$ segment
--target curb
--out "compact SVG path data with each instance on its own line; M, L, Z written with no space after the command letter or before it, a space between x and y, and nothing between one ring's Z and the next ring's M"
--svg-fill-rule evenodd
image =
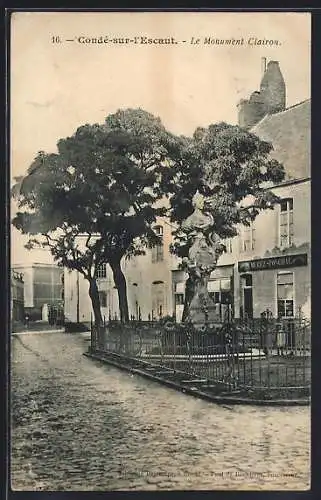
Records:
M29 330L18 332L11 332L11 335L14 336L30 334L41 334L46 333L44 334L53 333L65 333L64 329L55 329L53 330Z
M108 364L125 371L136 374L154 381L166 386L197 398L203 399L214 403L228 405L226 404L261 406L310 406L310 399L306 398L289 400L262 400L229 396L219 396L204 392L198 389L195 390L177 383L144 371L140 369L127 366L114 360L105 358L96 354L92 354L88 352L83 353L83 355L89 358Z

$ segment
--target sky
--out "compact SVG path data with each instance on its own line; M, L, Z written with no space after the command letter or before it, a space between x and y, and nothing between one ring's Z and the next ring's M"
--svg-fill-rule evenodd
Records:
M13 14L11 24L11 103L11 178L24 174L38 151L55 152L58 139L73 135L78 126L88 123L102 123L107 115L121 108L142 108L160 117L164 125L174 133L190 135L198 127L221 121L237 124L237 102L259 88L261 76L261 58L278 60L287 86L287 107L310 98L310 13L191 13L97 13L19 12ZM11 264L25 262L47 262L49 258L45 252L29 252L22 247L27 241L13 228L11 238ZM109 38L133 37L174 38L178 43L173 45L145 44L86 44L76 41L100 36ZM244 45L218 45L204 44L204 39L209 37L224 39L244 39ZM248 45L248 39L279 41L272 45ZM53 43L53 37L60 37L61 43ZM192 38L201 40L199 44L191 44Z

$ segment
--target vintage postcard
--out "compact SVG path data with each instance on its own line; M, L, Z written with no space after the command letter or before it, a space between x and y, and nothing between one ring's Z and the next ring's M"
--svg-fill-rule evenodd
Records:
M13 491L310 490L310 407L311 353L310 88L311 18L309 13L279 12L62 12L12 12L10 23L10 76L11 265L10 484Z

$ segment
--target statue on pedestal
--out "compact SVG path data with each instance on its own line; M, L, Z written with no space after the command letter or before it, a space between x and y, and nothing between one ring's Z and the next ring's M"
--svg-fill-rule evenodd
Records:
M189 275L188 282L192 286L193 296L190 302L186 321L192 323L196 329L203 326L220 321L219 315L216 311L215 305L208 293L208 283L211 273L215 270L218 258L223 252L225 248L219 238L213 231L213 216L205 211L204 206L204 197L198 191L193 198L193 202L194 212L182 223L182 229L185 233L190 245L188 257L183 260L183 264Z

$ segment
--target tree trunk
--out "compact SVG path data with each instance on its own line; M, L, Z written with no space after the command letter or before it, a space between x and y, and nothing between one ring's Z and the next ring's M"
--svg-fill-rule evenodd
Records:
M188 317L190 305L192 300L195 293L195 284L193 279L189 276L186 282L185 290L185 294L184 307L182 317L182 322L185 322Z
M96 327L98 328L101 326L102 322L102 318L100 306L100 301L98 289L97 284L95 279L91 279L89 282L89 294L91 299L94 315L94 322Z
M100 349L104 350L104 334L102 330L102 318L100 306L100 301L98 289L96 279L91 278L87 281L89 281L89 295L91 299L94 316L94 322L95 328L91 330L91 346L93 350Z
M121 268L120 259L115 259L109 262L113 273L113 277L115 285L117 289L119 302L119 306L120 318L121 322L126 323L129 321L128 301L127 296L127 289L126 280Z

